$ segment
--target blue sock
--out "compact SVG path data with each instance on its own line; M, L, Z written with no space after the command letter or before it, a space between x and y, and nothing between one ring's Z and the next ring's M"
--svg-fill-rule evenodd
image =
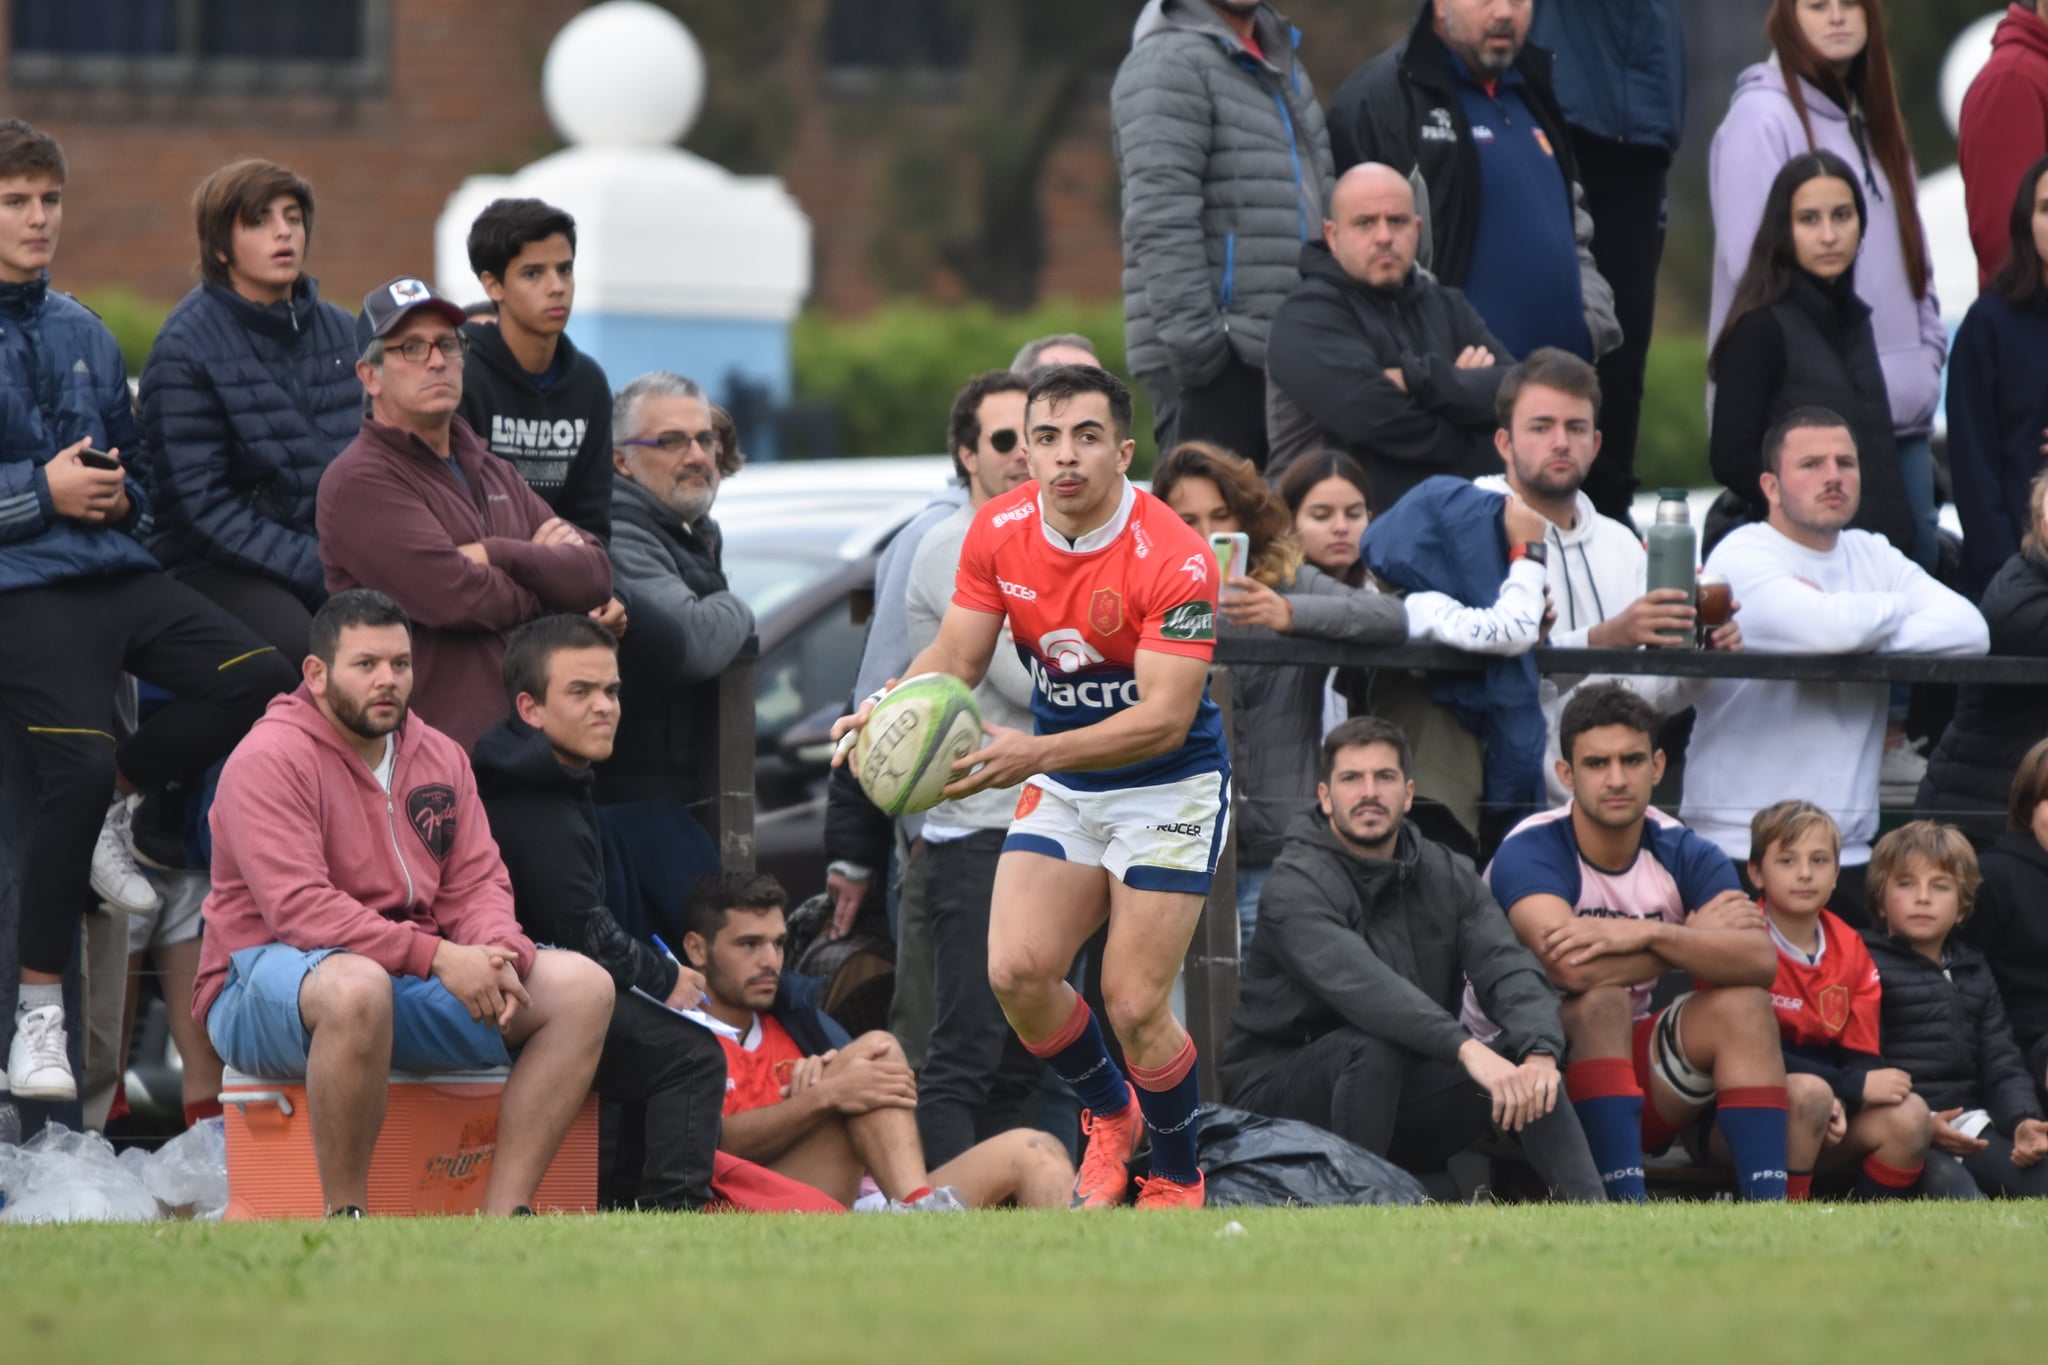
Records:
M1740 1197L1746 1201L1783 1201L1787 1194L1787 1091L1781 1086L1728 1088L1718 1093L1716 1119L1731 1149Z
M1647 1194L1642 1164L1642 1114L1644 1097L1635 1080L1632 1064L1627 1059L1603 1058L1570 1064L1566 1073L1566 1088L1584 1133L1610 1202L1645 1202Z
M1099 1024L1084 999L1076 995L1074 1012L1056 1035L1037 1044L1026 1043L1027 1049L1044 1061L1072 1088L1084 1107L1097 1115L1111 1115L1125 1110L1131 1102L1129 1084L1108 1053Z
M1198 1161L1199 1101L1195 1046L1189 1036L1180 1051L1163 1067L1152 1069L1130 1067L1149 1133L1151 1146L1151 1167L1154 1174L1188 1186L1201 1179Z

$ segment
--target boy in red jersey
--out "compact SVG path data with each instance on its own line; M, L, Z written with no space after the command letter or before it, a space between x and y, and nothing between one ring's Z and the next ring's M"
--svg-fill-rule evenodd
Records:
M1861 1160L1854 1193L1861 1198L1909 1198L1921 1175L1932 1132L1932 1116L1904 1071L1886 1066L1879 1052L1881 990L1877 969L1857 932L1825 908L1839 872L1840 831L1828 813L1807 801L1782 801L1753 816L1749 870L1778 953L1778 970L1770 992L1785 1055L1790 1113L1787 1148L1789 1199L1807 1198L1816 1164L1838 1168Z
M1121 1204L1129 1187L1128 1160L1149 1129L1153 1176L1140 1182L1139 1207L1200 1206L1205 1186L1196 1158L1198 1096L1193 1041L1170 1010L1170 991L1203 904L1227 825L1228 765L1219 712L1206 693L1217 599L1216 562L1207 544L1164 503L1131 485L1131 395L1118 379L1092 366L1068 364L1038 374L1027 397L1025 425L1033 481L979 508L962 546L954 599L932 644L907 666L906 677L939 670L978 684L1007 624L1033 681L1034 734L990 726L988 745L959 762L948 798L1025 782L999 864L991 909L989 972L992 986L1018 1036L1082 1097L1088 1143L1072 1197L1075 1208ZM1077 950L1106 918L1110 928L1102 967L1103 997L1130 1069L1129 1082L1110 1057L1093 1014L1065 979ZM834 728L842 736L865 724L872 698Z

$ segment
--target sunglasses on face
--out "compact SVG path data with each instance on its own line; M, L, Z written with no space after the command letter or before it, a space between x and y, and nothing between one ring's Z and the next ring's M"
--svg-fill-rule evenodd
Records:
M618 444L628 447L658 447L666 453L675 454L684 452L693 444L702 449L707 455L716 456L722 448L722 441L716 431L708 430L692 433L672 429L651 437L636 438L623 441Z
M1014 429L1004 428L988 432L988 443L998 454L1008 454L1018 446L1021 438L1020 433Z

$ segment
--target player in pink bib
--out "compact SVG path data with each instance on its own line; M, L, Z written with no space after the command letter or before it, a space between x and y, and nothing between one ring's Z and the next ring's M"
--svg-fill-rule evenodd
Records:
M1058 366L1039 375L1028 393L1025 424L1033 482L983 505L964 539L953 600L933 644L907 666L906 677L939 670L978 684L1007 626L1033 682L1034 734L988 726L988 745L960 762L948 798L1025 783L999 865L990 911L990 982L1016 1033L1082 1097L1088 1142L1074 1192L1075 1208L1123 1203L1130 1181L1126 1164L1149 1129L1152 1177L1140 1180L1140 1207L1200 1206L1205 1185L1196 1160L1196 1055L1192 1040L1170 1009L1170 992L1203 904L1227 828L1228 761L1219 712L1207 694L1218 590L1216 561L1207 544L1169 508L1125 478L1132 456L1130 394L1117 378L1091 366ZM1106 919L1110 928L1102 968L1103 997L1130 1070L1129 1081L1109 1057L1098 1020L1065 979L1077 951ZM841 736L865 723L872 699L834 729Z

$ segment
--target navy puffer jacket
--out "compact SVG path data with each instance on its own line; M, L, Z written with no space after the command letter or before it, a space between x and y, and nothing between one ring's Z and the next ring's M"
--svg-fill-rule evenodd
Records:
M189 293L169 315L145 363L140 382L141 421L158 527L152 546L168 567L203 561L276 581L313 608L325 599L324 581L314 529L317 487L327 466L362 426L361 390L355 375L354 321L347 312L319 298L316 281L304 276L290 301L261 307L220 286L205 284Z
M88 308L41 281L0 284L0 593L158 567L140 540L150 528L149 502L141 481L131 473L125 482L132 512L123 524L93 528L56 515L43 467L59 451L89 436L95 448L133 455L139 443L128 396L125 367L113 336Z

